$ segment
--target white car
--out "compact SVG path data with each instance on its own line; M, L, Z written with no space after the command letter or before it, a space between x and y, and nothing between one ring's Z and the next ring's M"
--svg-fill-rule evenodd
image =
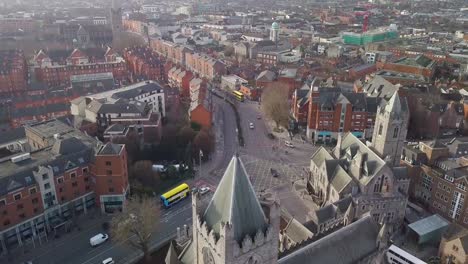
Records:
M294 148L294 145L289 141L285 141L285 146L292 148Z
M254 129L254 125L251 121L249 124L250 129Z
M99 245L103 243L108 240L109 236L106 234L99 233L91 238L90 239L90 245L94 247Z
M208 193L210 190L210 188L205 186L206 187L201 187L199 190L200 194L202 195Z
M115 262L112 258L108 258L104 260L103 259L102 264L115 264Z

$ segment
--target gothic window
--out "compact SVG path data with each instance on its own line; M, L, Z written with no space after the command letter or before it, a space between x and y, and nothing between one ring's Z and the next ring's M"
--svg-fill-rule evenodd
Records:
M398 136L398 129L399 131L398 127L395 127L393 133L393 138L397 138Z
M380 124L378 132L378 135L382 135L383 130L383 126L384 125Z

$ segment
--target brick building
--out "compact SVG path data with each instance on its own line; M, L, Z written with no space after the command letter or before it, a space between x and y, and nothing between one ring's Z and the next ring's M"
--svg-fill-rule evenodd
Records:
M27 89L27 67L24 55L22 51L18 50L7 50L5 51L0 51L0 94L9 94L18 92L23 91Z
M380 70L382 74L380 75L388 80L393 83L411 83L423 81L429 81L433 78L435 71L436 61L435 61L428 57L423 55L420 55L414 58L408 57L402 58L392 62L388 62L380 61L376 63L377 70Z
M323 142L327 142L337 138L338 133L347 132L352 132L357 138L369 138L372 134L378 103L379 99L368 97L362 93L343 92L338 88L325 88L313 87L309 99L309 106L307 122L307 136L315 141Z
M2 158L0 162L0 208L2 212L0 232L0 242L1 251L5 252L13 245L22 245L26 239L37 239L45 234L61 228L72 218L78 214L86 214L88 209L96 205L104 212L109 212L122 209L129 188L127 170L127 157L124 145L119 145L110 143L104 144L57 120L51 120L26 126L26 139L33 152L18 153Z
M212 124L213 112L212 106L211 97L207 92L207 82L200 78L193 78L190 82L190 100L189 115L190 121L198 124L205 128L211 128Z
M437 140L426 142L420 142L416 144L410 144L404 147L402 154L402 164L408 167L412 183L410 187L410 197L415 200L424 205L431 211L439 214L444 217L465 227L468 227L468 204L467 200L468 172L468 168L465 156L468 155L468 142L455 139L444 142Z
M127 63L128 69L132 74L132 79L137 80L149 80L166 81L166 76L164 73L164 68L165 60L159 56L156 52L149 48L145 46L146 47L136 47L126 48L124 51L123 57Z
M66 50L58 50L46 52L42 50L38 52L30 62L37 80L45 84L50 87L54 87L69 86L71 76L78 75L102 73L112 73L115 81L123 81L128 79L127 65L124 59L116 54L110 47L106 48L97 48Z

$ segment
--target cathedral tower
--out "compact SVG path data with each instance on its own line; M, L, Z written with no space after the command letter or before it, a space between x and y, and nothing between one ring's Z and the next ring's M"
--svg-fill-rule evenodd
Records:
M193 219L193 233L192 248L194 256L194 264L277 264L278 254L280 210L277 202L270 202L266 210L268 218L265 214L246 173L244 166L239 157L233 157L224 174L218 187L206 209L199 205L199 196L196 192L192 197Z
M371 145L375 152L391 166L398 166L400 162L402 149L406 138L409 120L409 111L406 98L400 99L397 90L386 104L382 104L378 107L376 117Z
M112 5L110 11L110 19L112 31L114 38L122 31L123 24L122 19L122 8L114 2L117 0L112 0Z

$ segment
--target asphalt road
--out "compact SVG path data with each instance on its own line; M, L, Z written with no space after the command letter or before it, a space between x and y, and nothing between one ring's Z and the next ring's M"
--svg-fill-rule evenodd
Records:
M93 224L88 226L80 231L65 235L57 241L52 240L36 249L30 250L27 254L20 256L15 256L15 259L11 261L5 260L0 263L20 263L23 261L32 260L34 264L56 264L60 263L75 264L100 264L105 258L112 257L118 263L123 263L128 259L138 254L138 251L121 244L114 242L111 236L110 240L95 248L91 247L89 243L89 239L96 234L103 232L101 225L104 219L98 219ZM175 236L177 227L182 227L185 223L191 228L192 222L191 202L189 198L181 202L172 208L161 212L161 220L159 229L153 236L152 245L166 240L171 237ZM206 195L204 199L210 199Z

